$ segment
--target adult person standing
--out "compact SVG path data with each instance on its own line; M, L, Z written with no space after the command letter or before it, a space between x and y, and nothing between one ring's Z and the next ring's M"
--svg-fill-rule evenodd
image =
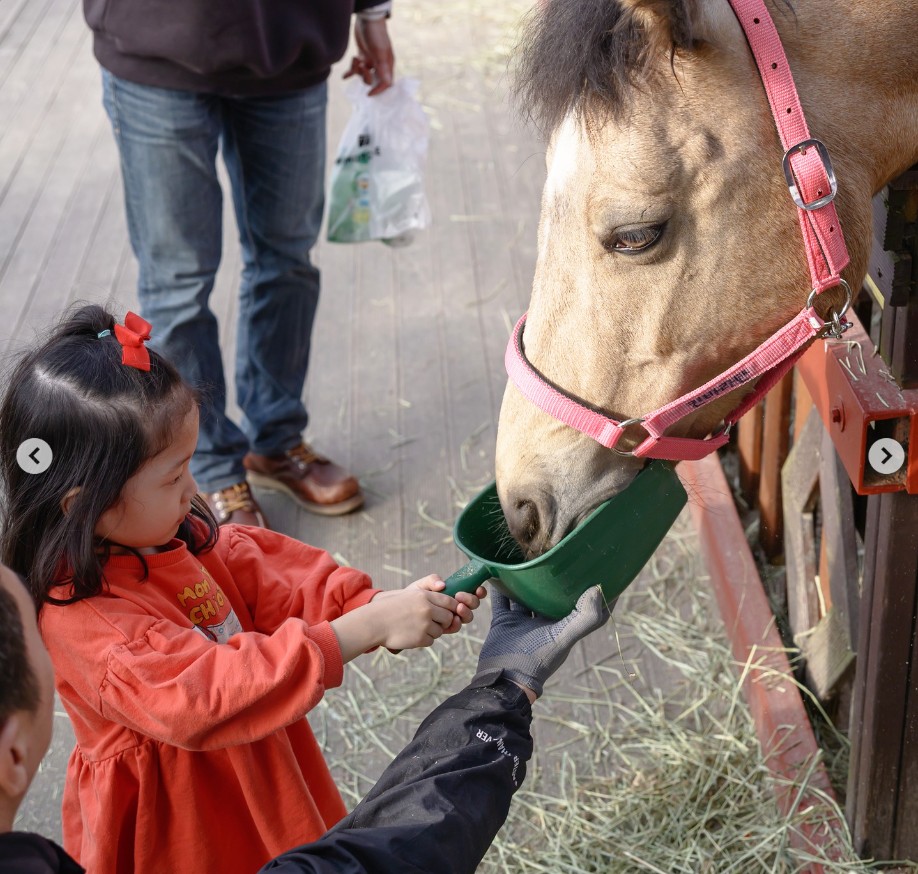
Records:
M302 441L308 418L302 398L321 279L309 255L319 233L324 204L327 81L331 66L346 52L352 16L358 53L346 75L360 75L376 95L392 85L394 57L387 26L392 0L231 0L84 0L84 15L94 35L94 53L102 67L104 102L119 149L130 240L139 264L139 297L142 314L154 327L159 347L203 397L201 431L191 470L219 521L268 526L250 490L247 475L265 487L283 491L305 509L325 515L344 514L363 505L358 480ZM215 163L219 149L228 172L243 258L238 315L235 390L244 419L240 428L226 416L226 385L215 316L208 305L222 251L222 192Z

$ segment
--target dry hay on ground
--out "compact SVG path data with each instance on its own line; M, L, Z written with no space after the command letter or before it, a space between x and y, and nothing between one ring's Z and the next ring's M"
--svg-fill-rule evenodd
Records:
M537 748L524 786L514 800L509 820L479 869L483 872L603 872L782 874L807 871L818 861L831 874L873 870L853 854L848 834L836 833L835 843L817 857L791 847L792 832L833 810L838 822L844 818L830 802L820 811L799 809L784 818L775 805L772 776L765 766L723 626L699 563L694 535L684 515L635 586L623 596L607 629L613 656L579 669L569 663L535 708ZM311 718L327 747L332 768L351 805L363 795L384 765L395 755L427 712L472 676L487 618L485 609L474 625L426 650L395 656L378 651L365 671L355 665L344 688L327 696Z

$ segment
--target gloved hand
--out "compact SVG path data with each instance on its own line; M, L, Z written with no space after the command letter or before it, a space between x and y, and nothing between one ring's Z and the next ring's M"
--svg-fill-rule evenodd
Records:
M575 608L566 618L555 621L534 613L497 590L492 588L492 619L490 629L480 653L477 673L501 669L510 680L530 689L539 697L542 693L544 682L563 664L575 643L602 626L609 618L612 605L608 605L598 584L584 592L580 597Z

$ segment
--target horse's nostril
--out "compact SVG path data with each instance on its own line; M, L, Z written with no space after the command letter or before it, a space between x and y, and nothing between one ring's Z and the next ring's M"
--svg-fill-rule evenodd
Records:
M531 556L540 552L551 524L547 502L542 507L537 499L527 498L518 498L508 501L508 507L505 513L510 533L523 549L526 554Z
M516 502L515 525L517 539L527 545L537 536L539 529L539 515L534 502L526 500Z

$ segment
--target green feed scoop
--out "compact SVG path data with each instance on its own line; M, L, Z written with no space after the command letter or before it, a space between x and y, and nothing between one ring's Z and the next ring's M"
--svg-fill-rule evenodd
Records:
M598 507L551 549L527 562L509 532L493 483L475 497L461 513L454 526L454 538L457 545L471 560L446 580L446 593L471 592L492 577L503 591L533 611L554 619L566 617L586 589L599 583L610 602L621 594L637 575L658 546L686 503L687 495L671 463L654 460L646 466L627 488Z

